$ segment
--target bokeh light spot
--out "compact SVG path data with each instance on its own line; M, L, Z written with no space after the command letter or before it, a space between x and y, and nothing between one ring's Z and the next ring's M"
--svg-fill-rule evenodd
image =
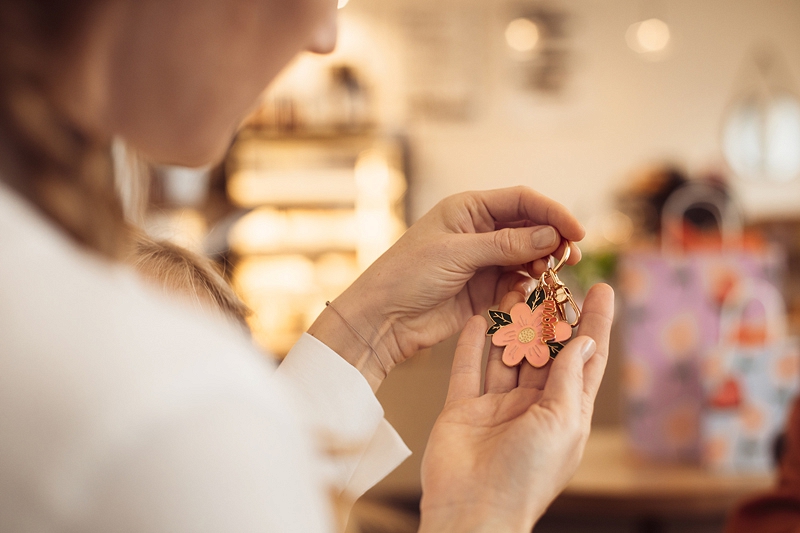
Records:
M519 52L528 52L534 49L539 41L540 35L539 29L535 22L527 18L518 18L511 21L508 25L505 31L505 35L506 41L509 47Z

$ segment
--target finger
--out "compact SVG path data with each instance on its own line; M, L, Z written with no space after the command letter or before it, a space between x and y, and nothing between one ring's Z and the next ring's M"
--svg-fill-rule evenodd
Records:
M564 238L574 241L580 241L585 236L585 229L570 212L566 207L528 187L520 186L509 188L469 193L482 206L495 222L504 223L529 220L536 224L553 226Z
M578 245L574 242L570 242L570 255L566 263L566 264L571 265L575 265L580 261L582 257L582 253ZM566 244L563 240L561 244L554 254L555 257L559 258L563 256L564 250Z
M501 229L507 227L515 228L535 226L541 224L536 224L529 220L517 220L519 221L506 222L500 221L496 221L494 225L494 230Z
M575 418L575 422L580 422L584 383L584 365L596 350L596 342L589 336L578 336L566 345L552 363L548 379L543 392L541 404L546 405L566 416Z
M526 299L537 285L536 280L531 279L531 277L526 274L520 273L520 275L510 289L509 292L514 291L519 293L523 295Z
M467 322L459 338L455 351L446 403L464 399L474 398L480 396L481 364L485 341L486 321L482 316L476 315Z
M547 270L549 263L547 257L542 259L538 259L527 264L526 269L530 276L534 278L538 279L545 270Z
M542 367L538 368L535 367L525 361L524 360L519 370L518 387L525 388L543 390L547 382L552 364L547 364Z
M490 266L501 266L522 265L540 258L546 258L556 250L561 240L560 236L552 226L534 226L519 228L505 228L500 230L481 233L455 235L462 242L457 242L454 248L459 253L466 268L472 270Z
M536 282L530 278L527 274L517 271L509 271L502 274L498 280L495 289L495 297L492 304L499 306L502 302L505 296L510 292L517 292L523 295L523 300L527 297L536 285ZM497 308L503 311L508 312L510 308L505 310L501 306Z
M597 393L605 370L608 357L608 351L610 332L614 314L614 290L606 284L598 284L591 288L587 295L583 305L581 323L578 329L579 335L586 335L594 339L596 343L596 351L587 363L584 369L584 392L592 403Z
M517 386L519 366L509 367L502 362L503 347L491 345L489 350L484 389L486 393L501 393L508 392ZM525 301L525 296L519 292L514 291L506 294L501 301L499 308L501 311L508 312L517 303Z
M550 255L548 257L536 260L525 265L526 272L533 278L538 278L549 266ZM570 256L566 263L569 265L577 264L582 258L582 252L576 243L570 243ZM563 240L562 242L552 256L558 258L563 256L565 244Z
M570 257L566 263L570 265L574 265L578 263L582 258L582 252L580 248L577 243L571 241L570 245L571 249L571 253Z
M466 315L483 314L490 308L497 308L505 294L512 291L524 293L526 298L537 284L524 272L513 270L503 271L498 268L486 268L477 271L467 284L468 298L465 302L469 306L463 310Z

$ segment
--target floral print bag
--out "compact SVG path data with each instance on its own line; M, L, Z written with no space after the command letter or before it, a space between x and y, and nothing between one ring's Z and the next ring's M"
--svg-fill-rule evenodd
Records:
M722 305L728 294L752 280L762 280L780 287L786 257L778 250L769 248L758 252L744 249L740 244L742 231L740 218L734 207L712 187L694 186L682 189L672 195L665 206L662 225L664 232L661 249L630 251L620 257L618 272L620 294L622 302L621 325L623 332L624 368L623 385L626 403L626 426L631 447L641 455L655 459L699 462L703 455L703 418L707 403L702 371L705 355L718 346ZM723 238L722 250L687 250L681 248L675 227L680 227L686 210L698 206L707 207L718 221Z

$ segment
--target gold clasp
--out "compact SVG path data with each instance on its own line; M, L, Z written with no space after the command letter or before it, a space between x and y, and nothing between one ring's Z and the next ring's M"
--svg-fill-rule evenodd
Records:
M553 299L558 306L560 314L564 321L570 324L571 327L575 327L579 324L581 316L581 311L574 299L569 288L560 280L557 274L557 269L566 263L570 252L566 251L562 259L556 267L549 268L543 272L539 280L540 286L544 288ZM574 319L569 321L567 317L567 306L571 307L575 315Z
M571 290L562 283L555 291L554 298L560 309L561 313L565 320L569 323L571 327L575 327L579 324L581 316L581 311L571 294ZM567 303L571 306L576 317L571 321L567 321Z

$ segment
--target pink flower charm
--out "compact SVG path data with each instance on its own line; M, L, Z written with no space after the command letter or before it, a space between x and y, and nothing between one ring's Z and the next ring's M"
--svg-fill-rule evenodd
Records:
M568 323L561 321L556 322L554 326L554 338L548 339L543 339L544 315L544 305L539 305L532 311L526 303L517 303L512 307L510 312L512 323L501 327L492 337L492 343L497 346L505 346L502 359L507 366L516 366L525 357L531 365L538 368L543 366L550 360L550 350L546 340L559 342L569 339L572 333L572 329Z

